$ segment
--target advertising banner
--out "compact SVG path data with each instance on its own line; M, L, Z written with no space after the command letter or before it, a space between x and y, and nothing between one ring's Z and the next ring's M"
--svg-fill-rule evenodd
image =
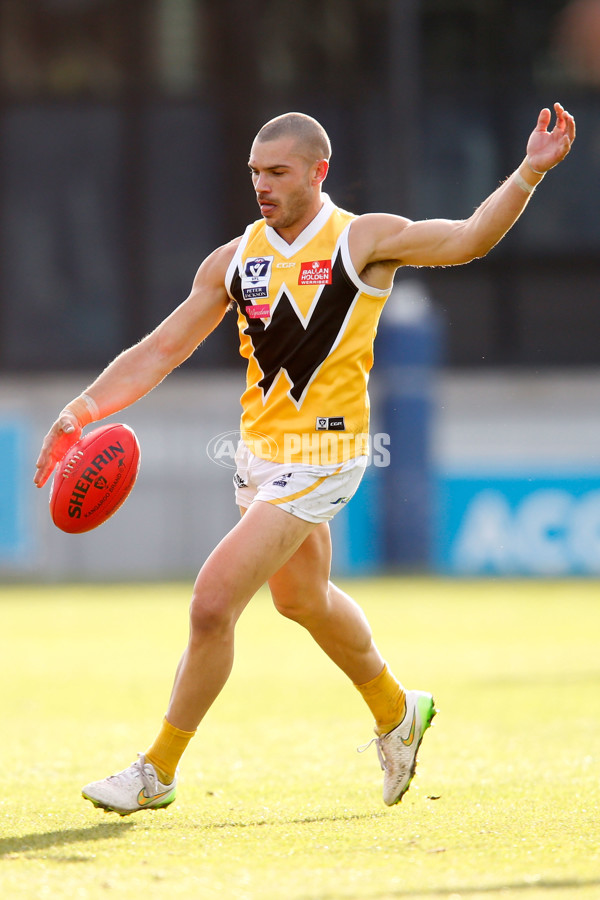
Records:
M541 576L600 575L600 471L581 474L542 475L525 473L477 475L442 474L437 478L435 521L433 543L433 568L441 573L460 575L524 575Z

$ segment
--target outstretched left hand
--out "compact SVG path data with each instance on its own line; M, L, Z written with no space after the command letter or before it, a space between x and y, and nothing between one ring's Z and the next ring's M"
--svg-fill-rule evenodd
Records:
M547 131L552 115L550 109L546 108L542 109L539 115L537 124L529 139L527 146L527 158L532 168L539 172L546 172L560 162L569 152L575 137L575 121L572 115L565 111L561 104L557 102L553 105L556 116L556 124L552 131Z

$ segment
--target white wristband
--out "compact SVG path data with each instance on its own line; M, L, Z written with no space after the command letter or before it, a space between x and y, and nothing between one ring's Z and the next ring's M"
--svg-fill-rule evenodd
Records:
M94 400L91 396L84 392L80 396L84 402L92 418L92 421L97 421L100 417L100 411L98 406Z
M525 161L528 166L532 172L538 175L542 176L546 174L546 172L543 172L535 169L531 164L528 157L526 157Z
M531 184L526 181L525 180L518 171L513 173L513 179L516 185L524 191L530 195L535 189L536 185Z

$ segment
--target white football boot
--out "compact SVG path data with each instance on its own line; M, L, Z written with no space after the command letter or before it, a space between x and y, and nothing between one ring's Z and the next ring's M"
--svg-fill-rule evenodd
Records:
M168 785L161 783L153 765L146 761L144 754L138 754L138 759L126 769L105 779L88 784L82 790L82 796L91 801L94 806L102 808L108 812L115 812L122 816L146 809L164 808L175 800L176 792L176 778Z
M399 803L408 790L416 769L417 755L424 734L436 713L432 694L420 691L406 691L406 711L402 722L390 732L375 739L379 760L384 773L383 796L384 803L389 806Z

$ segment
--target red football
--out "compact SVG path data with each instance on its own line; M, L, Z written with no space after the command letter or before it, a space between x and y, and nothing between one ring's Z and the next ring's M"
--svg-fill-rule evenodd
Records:
M73 445L59 464L54 475L49 501L52 520L57 527L68 533L81 533L94 529L112 516L123 503L133 488L139 470L140 448L136 435L129 426L122 424L106 424L88 433Z

